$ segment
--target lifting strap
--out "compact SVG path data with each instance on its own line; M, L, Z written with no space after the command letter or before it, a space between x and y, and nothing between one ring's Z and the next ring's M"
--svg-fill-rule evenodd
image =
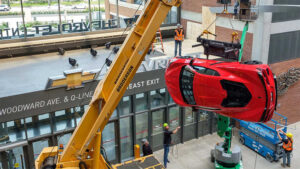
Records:
M240 40L241 48L239 54L239 62L241 62L242 57L243 53L244 41L245 43L246 36L248 29L248 24L249 26L248 22L249 21L247 21L244 27L242 34L241 41Z

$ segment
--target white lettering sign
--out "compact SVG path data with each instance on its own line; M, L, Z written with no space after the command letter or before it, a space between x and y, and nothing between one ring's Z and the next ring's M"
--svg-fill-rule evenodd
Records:
M128 87L127 86L127 90L129 90L143 87L147 87L152 85L156 85L159 84L160 80L160 78L156 78L154 79L147 80L136 82L130 83Z
M92 98L93 94L93 91L88 91L90 92L85 92L77 94L74 94L70 96L65 96L61 98L61 97L52 98L45 100L36 101L31 103L27 103L4 108L0 108L0 116L9 115L15 113L27 111L31 111L32 110L46 107L49 108L52 106L55 106L63 103L72 102L84 99Z

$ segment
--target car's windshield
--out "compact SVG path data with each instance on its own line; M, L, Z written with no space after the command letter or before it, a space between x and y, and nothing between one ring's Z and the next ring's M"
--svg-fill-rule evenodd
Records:
M217 71L207 68L199 66L193 66L193 67L198 73L208 75L216 76L220 76L220 75Z

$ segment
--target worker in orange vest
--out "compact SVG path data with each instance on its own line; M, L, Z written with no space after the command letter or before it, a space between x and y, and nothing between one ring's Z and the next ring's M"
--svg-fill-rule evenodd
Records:
M284 148L283 157L283 164L281 164L283 168L288 167L290 167L291 159L290 161L291 157L291 153L293 149L293 140L292 136L293 137L292 133L285 133L281 130L278 130L277 133L279 138L283 143L283 150ZM280 132L284 134L282 135L285 135L285 138L283 138L280 136ZM286 162L287 160L287 164Z
M175 31L175 38L174 36L175 42L175 55L174 55L176 58L177 54L177 49L179 45L179 56L181 56L182 46L182 42L184 39L184 33L182 25L178 24L177 25L177 29Z

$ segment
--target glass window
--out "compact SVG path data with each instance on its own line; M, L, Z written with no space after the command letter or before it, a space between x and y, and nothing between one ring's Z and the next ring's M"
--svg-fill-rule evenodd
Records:
M4 144L12 142L14 142L26 139L25 129L24 124L24 119L21 119L17 120L7 122L1 123L0 124L0 144Z
M217 71L207 68L199 66L193 66L193 67L198 73L207 75L216 76L220 76L220 75Z
M113 119L117 118L117 111L115 109L112 115L111 114L110 120Z
M82 106L78 107L75 107L70 109L72 114L73 112L76 120L77 125L78 125L85 111L85 109L86 111L88 107L86 106Z
M86 1L73 1L61 6L61 10L62 14L61 16L62 24L62 33L66 33L83 32L90 31L89 9L89 0L84 0ZM95 7L91 5L92 18L93 16L93 11L98 11L97 7Z
M163 144L163 126L165 110L163 109L159 109L161 110L153 111L152 114L152 133L153 145L153 149L157 149L161 147Z
M165 105L166 89L164 88L162 89L161 89L150 91L150 96L151 108L153 108Z
M177 14L178 8L176 7L172 7L166 18L163 23L164 24L171 24L178 23L177 18Z
M72 108L71 109L70 108L72 115L74 111L74 117L75 115L77 125L79 125L79 123L84 113L88 110L89 106L90 105L84 105L84 106ZM117 112L115 109L113 113L110 118L111 119L113 119L117 117Z
M210 120L209 119L209 112L207 111L202 110L200 111L199 112L198 127L198 134L199 136L203 136L207 134L209 134L211 126L212 125Z
M208 120L209 116L208 112L209 113L208 111L201 110L199 114L199 121L201 121Z
M60 33L59 28L59 23L58 4L58 0L52 0L50 1L23 1L24 11L24 15L26 31L26 36L29 37L33 37L51 35L58 34ZM61 5L61 10L65 8Z
M36 137L42 135L51 133L51 129L50 118L49 113L45 113L47 114L44 114L36 116L26 118L25 120L27 128L27 132L28 138Z
M179 125L180 127L180 111L179 106L174 106L176 107L170 107L169 110L169 128L170 126L169 130L175 130ZM172 142L175 143L179 143L180 141L180 137L181 133L179 130L177 133L172 135Z
M118 0L119 6L119 8L116 7L117 0L110 0L109 2L112 7L110 8L105 8L105 1L103 1L101 0L101 11L103 12L100 17L94 17L93 24L94 25L101 28L102 29L113 29L118 27L117 14L118 14L117 9L121 8L120 7L121 2L123 6L124 3L119 0ZM123 19L120 18L120 24L121 28L126 28L125 23L122 24ZM93 16L99 16L99 11L97 10L98 11L93 11ZM129 16L125 16L123 17L127 17ZM130 15L129 17L131 17ZM98 5L99 7L99 4Z
M130 96L124 96L120 101L118 106L117 109L119 113L120 116L127 115L131 113L131 101Z
M192 71L191 71L189 66L185 66L184 68L183 66L183 71L181 71L180 80L180 89L183 96L184 101L188 104L194 105L196 104L193 93L193 82L195 73Z
M65 148L70 139L72 135L72 133L67 133L69 134L66 134L58 136L57 141L58 139L58 146L61 144L63 144L64 148Z
M195 113L191 107L186 107L185 109L185 113L184 130L183 135L184 141L186 141L192 139L196 137L196 123L197 125L195 118L196 111Z
M57 111L54 113L54 117L53 122L54 132L63 130L76 127L75 126L75 122L73 117L74 113L71 112L70 109L66 109L66 110Z
M177 128L175 127L178 127L180 123L179 122L180 117L179 116L179 108L180 107L177 106L169 108L169 124L170 130L173 130Z
M114 123L108 123L105 127L102 133L102 144L104 148L103 151L104 157L105 155L110 162L115 161L117 161L116 151L117 149L117 145L115 139L116 141L115 134L115 127Z
M133 157L133 147L132 130L132 118L130 117L126 117L128 118L124 118L120 119L120 129L121 147L121 160L124 161L125 161Z
M5 6L1 8L5 11L0 11L0 40L3 40L20 38L24 37L23 24L21 12L20 8L21 10L20 0L10 1L12 0L4 0L0 1L2 2L1 4Z
M91 24L92 30L99 30L104 29L105 23L106 23L105 12L105 0L91 0L91 10L92 20Z
M35 142L32 143L34 156L34 160L36 160L41 152L42 152L43 148L48 147L49 147L48 139L44 139L46 140L43 140Z
M185 125L192 124L195 122L195 113L192 109L191 107L185 107L185 124L184 122Z
M25 166L25 163L23 149L22 147L15 147L15 148L1 152L0 159L0 169L5 168L7 167L2 166L1 162L5 162L8 167L8 169L16 169L15 166L17 164L19 164L20 167L18 168L19 169L22 167L20 166ZM23 165L22 163L23 161Z
M145 139L149 140L148 135L148 112L140 114L138 114L136 116L136 123L135 121L136 129L136 143L140 145L140 149L142 153L142 139L147 138Z
M143 111L148 109L148 98L146 93L141 93L137 94L133 97L135 97L135 110L136 112Z
M168 104L172 104L175 103L173 99L169 93L169 95Z

